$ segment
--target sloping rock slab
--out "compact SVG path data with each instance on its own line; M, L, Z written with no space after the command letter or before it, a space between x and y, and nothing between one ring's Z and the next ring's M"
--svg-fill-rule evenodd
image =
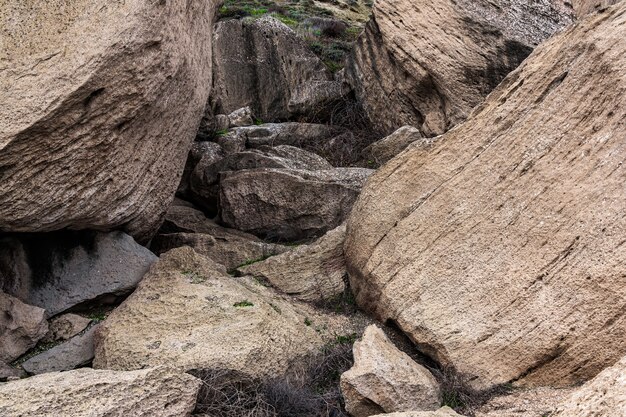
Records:
M147 241L156 230L179 182L186 156L198 128L211 86L211 33L217 0L122 1L108 2L85 0L68 3L60 0L7 0L0 4L1 45L0 60L0 232L44 232L68 228L108 230L119 227L140 241Z
M137 290L101 324L96 334L96 347L95 368L129 370L164 364L185 370L200 369L225 369L238 371L253 377L279 376L286 371L290 363L322 345L320 337L288 303L273 295L268 289L251 280L235 279L225 274L223 267L187 248L179 248L164 254L141 283Z
M626 281L623 262L626 257L626 195L624 185L626 173L626 79L623 75L626 64L626 4L622 2L601 14L593 15L537 48L521 68L510 75L468 121L430 145L415 144L371 176L350 218L345 248L349 275L358 303L384 321L393 319L427 355L471 377L476 389L509 382L530 386L566 386L588 380L626 354Z
M48 324L45 318L45 311L40 308L26 304L15 298L7 294L0 292L0 362L9 362L19 357L31 348L34 347L39 340L44 337L48 329Z
M178 417L189 416L194 408L197 395L201 385L200 380L187 374L183 374L164 368L158 368L124 372L83 369L66 372L49 373L0 385L0 415L7 416L41 417L60 416L85 417L126 416L141 417Z

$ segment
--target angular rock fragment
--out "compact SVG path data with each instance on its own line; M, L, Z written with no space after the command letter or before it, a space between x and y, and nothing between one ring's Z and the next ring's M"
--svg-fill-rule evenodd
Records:
M45 311L40 308L26 304L15 298L7 294L0 292L0 362L10 362L19 357L31 348L35 346L40 339L44 337L48 329L48 324L45 318Z

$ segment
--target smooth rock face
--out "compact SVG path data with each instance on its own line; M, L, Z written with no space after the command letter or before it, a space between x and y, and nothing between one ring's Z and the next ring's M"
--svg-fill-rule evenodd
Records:
M579 388L567 399L563 403L551 416L558 417L604 417L621 416L626 415L626 356L615 365L606 369L586 384Z
M311 171L287 169L256 169L222 173L220 191L221 218L227 226L273 239L296 240L318 236L340 225L348 215L362 187L372 170L356 168L337 168L330 170Z
M43 340L45 342L65 341L75 336L81 332L91 323L91 319L75 314L69 313L53 318L49 323L49 330Z
M347 67L347 78L354 87L375 127L388 134L405 125L417 126L426 137L440 135L465 119L473 108L528 56L534 47L573 20L573 13L564 0L542 0L536 1L508 0L495 3L488 0L429 0L417 2L412 0L378 0L374 6L372 19L356 44L350 63Z
M40 308L26 304L15 298L7 294L0 292L0 362L10 362L19 357L37 344L40 339L44 337L48 329L48 324L45 318L45 311Z
M451 408L447 407L443 407L436 411L420 411L402 412L382 414L379 414L373 417L462 417L451 409Z
M343 248L345 237L346 227L343 225L330 231L310 245L302 245L290 251L239 269L240 273L249 275L267 280L274 287L283 292L303 301L318 301L330 299L343 293L346 287L344 280L346 272Z
M171 0L163 3L134 0L110 2L104 8L101 1L83 0L70 3L59 0L6 0L0 5L1 49L0 54L0 114L0 232L41 232L67 228L108 230L119 227L140 241L148 240L156 230L178 184L186 156L197 130L208 97L211 81L211 34L216 0Z
M270 256L285 252L290 249L286 246L264 242L253 235L236 230L222 227L206 217L200 211L187 207L174 206L170 208L160 232L152 241L150 248L160 255L172 249L184 246L192 247L197 253L207 256L216 262L223 265L230 270L248 262L266 258Z
M622 75L626 60L626 2L603 13L590 17L540 46L521 68L510 75L468 121L431 145L415 144L372 176L353 210L346 239L346 260L352 288L360 305L382 320L392 319L428 355L445 365L452 365L461 373L475 376L473 386L482 388L512 381L525 386L563 386L587 381L626 353L626 282L624 276L626 221L626 195L624 186L626 149L626 80Z
M214 85L213 108L214 114L221 113L228 114L242 107L250 106L254 115L264 121L279 121L289 119L292 115L313 110L341 96L341 84L335 83L332 74L306 44L291 28L272 17L264 17L260 19L225 20L216 24L213 45Z
M410 126L404 126L399 129L390 135L370 145L363 150L363 156L370 161L377 165L381 165L387 162L407 148L410 144L424 138L418 128Z
M87 369L50 373L0 385L0 415L38 417L61 416L84 417L124 416L149 417L180 417L189 416L194 408L201 381L193 376L176 372L165 368L158 368L126 372L107 371Z
M354 417L366 417L385 412L437 410L440 405L440 392L438 383L431 373L425 368L412 360L408 355L394 346L381 329L374 325L370 325L366 330L361 340L356 342L353 349L355 365L341 376L341 389L346 405L346 410Z
M128 370L164 364L185 370L200 369L225 369L239 371L254 377L278 376L286 371L291 362L320 347L322 342L315 330L304 324L304 317L295 312L291 305L275 296L265 287L251 280L235 279L225 274L223 267L187 248L179 248L164 254L132 295L102 322L96 336L96 356L93 367L120 370Z
M22 364L23 369L30 374L39 374L51 372L66 371L75 369L88 364L93 360L94 354L94 332L97 328L97 324L81 334L76 336L65 342L55 346L29 359Z
M122 232L101 233L91 232L56 232L58 233L28 235L28 234L11 235L0 238L0 283L6 292L28 303L45 309L49 318L81 303L92 300L106 294L124 295L132 291L156 259L155 255Z

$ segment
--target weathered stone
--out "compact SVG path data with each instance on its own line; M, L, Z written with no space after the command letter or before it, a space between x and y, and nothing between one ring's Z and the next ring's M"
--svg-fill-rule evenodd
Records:
M603 417L622 416L626 415L626 356L616 364L608 368L603 371L593 379L578 389L567 399L557 409L551 416L558 417Z
M366 147L363 152L363 157L374 164L379 166L387 162L400 153L412 143L421 139L424 140L422 135L418 129L411 126L404 126L388 136Z
M22 364L23 369L30 374L39 374L51 372L64 371L72 370L87 365L93 360L94 354L94 332L97 327L97 325L76 336L65 342L55 346L29 359Z
M475 417L544 417L551 416L556 407L572 394L574 388L563 388L541 387L527 388L517 387L502 395L493 396L475 409Z
M0 237L0 283L6 292L28 303L45 309L48 317L53 316L81 303L95 299L103 295L124 295L132 291L153 262L157 259L155 255L122 232L101 233L91 232L74 232L64 231L45 234L22 234Z
M626 148L626 79L623 75L626 57L626 3L622 2L601 14L591 16L541 45L525 63L499 86L469 120L430 145L416 143L371 176L349 219L345 250L350 281L358 303L382 321L393 320L428 356L471 377L475 389L515 381L518 385L560 387L587 381L626 353L626 289L623 262L626 257L626 195L624 187Z
M622 0L572 0L573 6L577 16L581 18L590 13L602 10L609 6L617 3Z
M190 196L190 182L192 174L196 168L205 167L213 164L223 158L224 158L225 154L220 145L214 142L194 142L187 158L181 181L177 190L177 195L185 197Z
M417 126L426 137L439 135L466 119L473 108L528 56L534 47L574 20L573 14L566 0L542 0L530 2L523 0L508 0L496 3L488 0L430 0L417 2L412 0L378 0L374 6L372 19L356 44L346 74L349 81L354 87L375 127L388 134L405 125Z
M446 406L447 407L443 407L436 411L419 411L403 412L380 414L372 417L462 417L450 408Z
M0 362L0 382L5 382L8 380L20 379L21 374L20 370L9 365L1 361Z
M249 106L231 112L228 116L229 122L229 127L241 127L253 125L254 122L252 116L252 111Z
M187 152L196 133L208 97L211 80L211 33L217 0L150 2L139 0L108 2L85 0L70 3L60 0L7 0L0 4L1 49L0 56L0 232L44 232L66 228L107 230L119 227L142 242L147 240L157 229L178 184Z
M415 362L405 353L399 350L376 325L370 325L366 330L361 340L355 343L353 349L355 362L353 367L341 376L341 389L345 402L347 411L354 417L366 417L386 412L438 410L440 403L440 390L437 381L427 369Z
M261 125L233 129L233 133L245 139L246 147L255 148L266 145L272 146L287 145L310 148L313 145L321 144L346 131L339 127L320 124L287 122L289 123L269 123Z
M223 173L221 177L220 190L221 217L225 224L240 230L275 239L296 240L318 236L340 225L348 215L365 181L372 171L358 168L338 168L330 170L311 171L283 169L257 169Z
M54 416L91 417L98 416L168 417L189 416L194 408L201 381L191 375L178 373L165 368L139 370L131 372L123 372L82 369L66 372L49 373L0 385L0 415L12 416L45 417Z
M315 242L309 245L302 245L290 251L239 269L240 273L249 275L267 280L275 288L298 299L306 301L318 301L330 299L343 293L346 289L344 280L346 272L343 249L346 227L342 225L326 234Z
M257 377L277 376L285 372L293 361L310 353L321 346L321 339L314 329L305 325L304 320L288 303L273 295L270 290L251 280L233 278L225 274L219 265L189 248L179 248L166 253L144 278L135 292L102 323L96 334L96 355L93 367L123 370L166 364L185 370L198 369L229 369Z
M0 362L10 362L19 357L31 348L35 346L39 340L45 336L48 326L45 316L45 311L40 308L26 304L15 298L7 294L0 292Z
M291 28L270 16L259 19L226 20L216 24L213 43L214 51L214 112L227 114L245 106L250 106L255 116L265 121L278 121L287 120L295 114L318 110L323 106L341 97L341 86L337 89L332 75L323 63Z
M80 316L80 315L68 313L54 318L49 322L49 329L47 335L41 340L44 342L48 342L65 341L75 336L84 330L91 323L91 319Z
M290 250L285 246L264 242L255 236L237 230L221 227L211 220L205 217L203 213L188 207L171 207L166 216L166 220L159 234L152 240L151 247L158 255L175 248L186 246L190 246L198 253L207 256L230 270L248 262L265 258Z

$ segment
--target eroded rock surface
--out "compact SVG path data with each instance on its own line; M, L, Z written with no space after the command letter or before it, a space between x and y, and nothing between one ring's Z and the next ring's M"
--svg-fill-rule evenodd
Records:
M40 308L26 304L16 298L4 293L0 292L0 362L10 362L19 357L31 348L34 347L39 340L44 337L48 329L48 324L45 318L45 311Z
M379 166L387 162L396 156L409 146L413 142L423 139L421 132L417 128L410 126L403 126L390 135L370 145L363 150L363 157L367 159L368 163L372 163Z
M622 75L626 60L626 4L622 3L600 14L594 15L541 45L519 69L510 75L468 121L431 144L415 144L372 176L354 209L348 225L346 256L351 285L359 304L382 320L392 319L428 355L445 365L453 365L458 371L474 377L472 384L480 389L507 382L523 385L565 386L587 381L626 353L626 291L623 262L626 257L625 177L626 139L626 80Z

